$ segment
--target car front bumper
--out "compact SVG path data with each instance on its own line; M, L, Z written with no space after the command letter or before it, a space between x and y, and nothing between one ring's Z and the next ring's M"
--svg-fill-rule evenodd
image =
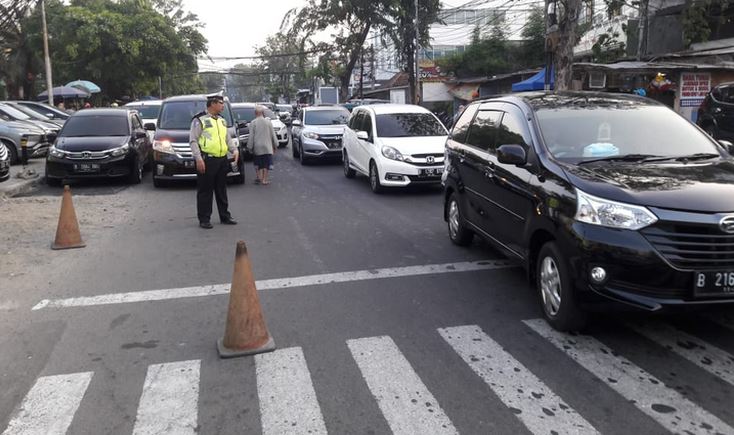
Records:
M167 181L188 180L196 180L197 173L194 159L190 157L181 157L175 154L163 153L156 151L154 153L153 178ZM239 171L235 172L231 171L226 176L231 177L240 175ZM242 162L240 162L238 168L243 168Z
M432 165L416 165L400 161L392 160L385 158L381 158L377 163L382 185L393 187L404 187L409 185L432 184L437 184L441 182L441 178L443 171L443 162L437 162Z
M308 157L310 159L315 159L319 158L324 159L331 159L340 160L342 157L342 144L341 140L337 141L334 141L328 145L324 142L319 140L302 137L301 142L301 148L304 154L304 157Z
M127 154L122 156L112 157L107 157L103 159L62 159L50 156L46 159L46 178L56 179L112 178L129 176L133 167L134 161L134 154Z

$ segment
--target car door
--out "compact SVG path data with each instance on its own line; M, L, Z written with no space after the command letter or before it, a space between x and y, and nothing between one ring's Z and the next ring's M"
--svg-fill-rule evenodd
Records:
M352 130L349 135L349 140L347 152L349 153L349 159L354 167L361 172L365 172L366 164L364 150L359 138L357 136L357 132L362 131L364 119L366 115L365 110L357 110L350 120L349 128Z
M486 236L493 238L497 228L498 211L492 197L493 191L492 186L494 174L494 162L490 160L490 151L494 152L496 145L496 135L503 114L494 106L481 105L478 110L468 131L462 164L462 177L467 195L468 208L466 211L473 225Z
M139 117L136 113L131 113L130 120L132 131L131 140L141 162L147 162L149 155L149 145L147 133L144 129L141 121Z
M711 109L718 128L718 137L724 139L734 139L734 86L724 86L719 89L718 103Z
M363 110L364 116L362 119L361 128L364 131L369 135L367 140L358 139L359 150L359 157L363 172L368 173L369 171L369 163L371 159L377 159L377 147L375 142L374 119L371 110Z
M525 232L525 227L533 210L533 198L529 184L532 174L529 169L532 165L517 166L498 162L496 148L488 150L488 170L494 172L486 185L486 196L491 199L493 205L496 210L494 223L495 237L510 250L518 255L523 252L523 239ZM504 112L495 140L497 149L503 145L519 145L524 148L530 162L535 159L533 149L531 136L526 119L519 107L506 102L501 108Z

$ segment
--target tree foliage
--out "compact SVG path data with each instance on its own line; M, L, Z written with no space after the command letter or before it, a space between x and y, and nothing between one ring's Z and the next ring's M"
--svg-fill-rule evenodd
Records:
M717 27L725 22L725 16L724 12L730 5L730 0L693 0L684 11L682 15L682 20L684 36L684 42L687 47L694 43L708 41L713 29Z
M194 15L185 13L179 0L73 0L67 4L59 0L49 0L46 4L49 44L53 67L53 78L56 85L77 79L89 80L98 84L107 98L114 99L124 96L134 97L158 92L158 76L162 77L164 93L171 94L190 92L201 88L196 74L197 68L196 55L206 50L206 40L196 29L198 22ZM40 8L36 7L15 23L25 37L24 51L27 61L22 67L22 74L13 74L33 81L43 70L42 65L43 48ZM9 82L17 83L11 76Z

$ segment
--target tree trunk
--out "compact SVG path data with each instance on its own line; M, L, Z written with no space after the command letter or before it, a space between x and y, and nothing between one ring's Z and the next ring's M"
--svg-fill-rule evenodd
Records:
M338 77L340 82L340 101L343 102L347 100L350 79L357 60L361 55L364 43L371 27L371 23L367 22L359 35L358 39L349 55L349 60L342 74Z
M568 90L572 88L573 74L572 68L573 62L573 49L576 44L576 29L578 22L578 15L581 5L582 0L566 0L564 10L562 12L562 17L559 21L559 34L558 45L555 54L555 69L556 73L555 84L555 90Z

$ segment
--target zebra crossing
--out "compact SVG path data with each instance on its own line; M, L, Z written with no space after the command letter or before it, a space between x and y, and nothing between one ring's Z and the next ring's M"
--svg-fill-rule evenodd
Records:
M486 386L497 399L496 403L486 403L488 415L501 402L531 434L596 434L599 422L569 405L569 399L554 391L530 368L477 325L462 325L435 329L435 333L447 344L446 351L455 353L480 384ZM664 383L660 378L619 354L600 340L588 335L566 334L555 331L543 319L521 321L528 334L548 343L578 369L563 375L570 378L581 372L591 375L666 431L691 434L734 434L734 428L721 418ZM369 391L391 432L395 434L457 434L459 426L428 387L410 361L389 335L345 340L345 344L361 376L365 391ZM308 362L308 349L290 347L254 357L262 434L327 434L329 426L319 403ZM202 364L199 359L148 365L145 379L140 379L141 389L137 409L132 433L136 435L159 434L200 434L198 418ZM66 434L73 422L95 372L80 372L39 377L16 409L1 435ZM733 356L724 350L663 322L644 322L626 326L635 333L734 388L732 372ZM458 367L446 367L445 376L449 378Z

